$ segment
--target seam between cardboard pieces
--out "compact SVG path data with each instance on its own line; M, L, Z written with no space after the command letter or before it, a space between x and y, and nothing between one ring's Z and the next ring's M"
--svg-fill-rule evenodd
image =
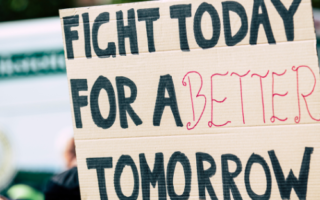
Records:
M193 134L175 135L168 135L154 136L150 136L132 137L112 138L104 138L86 139L75 139L75 140L80 142L89 141L109 140L115 140L132 139L142 139L147 138L172 137L187 137L202 136L213 135L217 136L234 134L235 135L242 135L245 133L214 133L216 134L208 133L203 133L201 134ZM320 126L320 124L318 123L315 123L311 124L303 124L303 126ZM248 134L255 135L260 136L258 135L262 133L246 133ZM291 125L279 125L280 127L289 126L293 126ZM246 127L247 128L258 128L256 127ZM244 128L244 127L240 127L240 128ZM263 128L265 127L260 127ZM299 133L302 134L304 133ZM319 136L320 138L320 135Z
M241 126L236 127L232 127L218 128L220 132L221 133L214 133L215 129L211 129L214 131L211 133L198 133L194 132L191 134L181 134L167 135L167 134L156 136L158 135L146 136L136 136L122 137L108 138L98 137L100 138L88 139L89 138L83 139L78 139L76 136L75 139L77 141L84 141L89 140L91 141L104 139L102 140L112 140L131 139L137 139L148 138L167 137L172 137L191 136L211 135L222 135L233 134L242 135L245 133L226 133L227 130L238 129L257 129L272 128L270 129L277 128L299 126L305 126L303 127L314 126L320 126L320 122L312 122L314 123L297 124L277 125L269 125L263 126L255 125L243 127ZM221 131L225 131L222 134ZM188 131L187 129L184 130ZM129 132L131 131L126 131ZM255 133L258 134L260 133Z
M191 48L190 51L188 51L186 52L178 49L174 50L164 50L160 51L156 50L156 52L151 52L153 53L147 52L142 52L138 54L132 54L126 53L126 56L130 55L134 56L138 56L141 54L153 54L158 53L177 52L181 52L186 53L186 54L191 52L191 50L209 50L221 48L231 48L250 47L264 45L264 46L269 45L267 46L276 45L282 45L295 43L310 42L314 42L315 46L314 51L315 54L313 55L317 55L316 46L316 41L315 39L311 39L309 40L303 40L279 42L275 44L264 43L260 43L256 45L245 44L241 45L233 46L222 46L214 47L206 49L198 48ZM115 58L113 58L110 54L110 57L106 58L99 58L98 56L94 55L92 55L92 57L90 59L94 58L103 59L112 59L110 58L116 59L117 56L126 57L117 53ZM75 59L88 59L86 56L78 56L80 57L76 57L73 59L67 59L65 56L66 61L71 61Z

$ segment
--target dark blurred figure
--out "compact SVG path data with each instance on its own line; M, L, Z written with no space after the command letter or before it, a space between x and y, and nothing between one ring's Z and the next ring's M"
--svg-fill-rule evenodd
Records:
M45 200L81 200L80 193L77 168L75 146L74 139L72 138L68 143L66 149L64 153L64 156L68 170L60 174L53 177L47 184L44 191L45 195Z
M46 187L44 192L45 194L45 200L81 200L79 185L77 167L74 167L60 174L53 177L48 183Z
M110 4L127 3L141 1L145 0L44 0L0 0L0 22L16 20L31 19L58 16L59 14L59 9L60 9L89 6ZM320 0L313 0L316 1L320 1Z
M59 9L75 7L76 5L76 1L74 0L45 0L47 1L39 0L1 0L0 3L0 22L7 21L16 20L29 19L40 18L45 17L58 16L58 13Z

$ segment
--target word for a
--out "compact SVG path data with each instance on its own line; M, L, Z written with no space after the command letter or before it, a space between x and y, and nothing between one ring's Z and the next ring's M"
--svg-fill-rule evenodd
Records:
M97 126L104 129L110 128L114 123L116 118L117 108L114 89L109 79L100 75L93 85L90 94L90 104L92 119ZM180 116L173 81L170 75L160 76L160 78L153 118L153 126L160 126L161 117L166 106L170 107L174 116L177 126L182 127L183 125ZM134 102L137 96L137 88L135 83L128 78L119 75L116 79L116 86L118 94L118 105L120 117L120 124L122 128L128 128L127 113L131 118L136 126L141 125L142 121L130 105ZM77 128L82 128L82 124L80 108L88 105L88 96L79 96L79 91L88 91L87 79L70 79L75 123ZM108 96L110 108L108 117L104 118L101 113L98 101L101 90L105 90ZM130 88L131 93L129 97L126 97L124 88L125 86ZM169 98L165 97L165 90L167 90L170 97Z

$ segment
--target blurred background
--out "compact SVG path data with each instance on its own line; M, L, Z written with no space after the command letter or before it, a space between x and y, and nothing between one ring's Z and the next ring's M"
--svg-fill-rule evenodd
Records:
M63 47L61 28L58 13L59 9L75 7L132 2L137 0L5 0L0 0L0 194L14 198L17 193L25 194L28 199L37 200L44 200L41 192L46 181L55 174L59 173L67 168L65 157L66 148L72 137L72 123ZM314 11L314 23L317 34L318 42L317 48L320 49L320 0L312 0Z
M66 148L73 135L72 128L71 110L70 106L62 37L60 21L58 15L58 10L65 8L132 2L137 0L5 0L0 0L0 194L13 199L43 200L42 192L45 183L54 175L67 169Z

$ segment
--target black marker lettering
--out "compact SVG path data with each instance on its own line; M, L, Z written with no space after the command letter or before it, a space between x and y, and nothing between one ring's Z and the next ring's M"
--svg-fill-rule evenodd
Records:
M248 194L252 200L270 200L272 182L270 170L265 160L261 156L256 154L252 154L249 159L246 166L245 173L245 181L246 189ZM266 181L267 185L265 193L263 195L259 195L253 192L250 182L250 174L252 166L255 163L259 164L263 167L266 177Z
M278 160L273 150L268 152L273 168L276 179L277 180L278 186L280 193L282 199L290 199L290 196L292 188L294 189L299 199L300 200L306 200L307 187L308 181L308 177L309 173L310 165L311 154L313 153L313 148L310 147L306 147L305 150L300 170L299 179L296 178L291 169L288 176L285 180L285 178L282 169Z
M103 157L101 158L87 158L86 160L88 169L96 169L98 182L100 197L101 200L108 200L107 193L106 183L105 176L105 171L103 171L107 168L112 168L112 157Z
M105 129L110 128L113 124L115 120L116 116L116 106L115 95L113 87L110 81L106 77L100 76L99 77L94 84L91 91L90 98L90 102L92 118L94 122L97 126L102 128ZM103 89L107 91L110 107L109 114L108 118L104 119L100 111L98 102L100 91Z
M223 187L224 200L230 200L230 190L232 194L234 199L235 200L242 200L241 194L240 193L234 181L234 178L238 176L242 170L242 167L240 159L236 156L231 154L225 154L221 156L222 171ZM232 161L235 162L236 166L236 168L235 172L231 173L230 174L228 163L228 161Z
M71 91L73 103L73 107L74 115L75 120L76 128L82 128L83 126L82 127L81 113L80 108L83 107L87 106L88 104L87 96L79 96L79 91L86 91L88 90L87 81L86 79L71 79L70 81L71 87Z
M142 124L142 122L138 115L135 113L130 104L134 102L137 96L137 88L134 82L131 80L125 77L116 77L116 82L118 94L118 99L120 118L120 123L122 128L128 128L127 115L127 111L129 115L137 126ZM124 86L126 86L130 88L131 94L129 98L125 98L125 93Z
M294 0L291 5L289 9L290 10L287 10L280 0L271 0L271 1L277 10L283 21L285 29L286 35L288 41L293 41L294 39L294 22L293 17L297 10L301 2L301 0Z
M196 155L197 170L198 180L199 198L200 200L204 200L206 199L205 190L207 187L207 190L210 196L211 200L218 200L211 183L209 178L216 174L216 165L214 159L210 155L206 153L202 153L198 152ZM210 167L208 169L204 170L203 162L206 161L210 164Z
M181 4L183 5L178 5L170 6L170 17L176 19L178 19L179 27L180 46L181 50L184 51L189 51L189 47L188 43L186 25L186 18L192 16L191 9L191 4Z
M183 153L179 152L175 152L170 158L170 159L167 166L167 185L168 193L171 199L172 200L185 200L189 199L191 188L191 176L192 178L190 162L187 157ZM185 182L185 187L183 193L180 195L176 194L175 190L174 189L173 181L174 173L177 162L180 162L184 170Z
M154 37L153 22L158 20L160 18L159 9L160 8L152 8L148 9L141 9L137 10L138 16L138 21L145 21L146 23L146 29L147 33L148 45L149 52L154 52L156 51L154 43Z
M164 168L163 153L156 153L155 158L153 170L152 173L148 165L144 154L139 154L140 162L140 167L142 186L143 200L150 200L150 185L151 183L154 189L158 180L158 196L159 200L166 200L166 188L165 175Z
M240 3L233 1L224 1L226 2L222 2L223 12L223 19L224 27L225 41L227 46L233 46L240 42L247 34L248 30L248 22L247 15L244 8ZM230 11L234 12L240 17L241 21L241 26L237 33L232 36L232 32L230 22Z
M100 14L99 14L95 20L93 25L92 32L92 37L93 47L95 52L98 57L103 58L108 58L111 54L114 58L116 55L116 47L114 42L110 42L108 43L108 47L105 49L100 49L98 42L98 32L101 25L105 23L109 22L109 14L108 12L104 12Z
M85 53L87 58L91 58L92 57L91 50L90 33L90 26L89 15L88 13L84 13L82 14L84 30L85 42Z
M127 55L126 54L125 43L125 38L128 37L130 41L130 45L131 53L134 54L138 54L139 52L138 48L137 35L135 19L135 13L134 9L130 9L129 11L128 9L128 25L126 26L124 26L123 16L123 12L121 11L116 12L117 23L118 37L119 54L123 56Z
M174 86L172 78L170 75L164 75L166 76L161 76L160 79L158 89L157 96L154 113L153 118L153 125L156 126L160 126L160 124L163 112L166 106L170 106L172 112L176 123L176 126L182 127L183 125L180 116L178 108ZM165 98L165 90L167 89L169 96L169 98Z
M114 187L118 197L121 200L135 200L138 198L139 192L139 177L138 173L137 168L132 158L128 155L122 155L119 159L116 166L115 170L114 179ZM121 187L120 181L121 175L125 166L127 166L131 167L133 175L134 181L134 186L132 194L128 197L123 194Z
M203 49L210 48L214 47L217 43L219 39L220 35L220 31L221 27L220 20L219 16L215 8L210 4L203 2L198 8L195 15L194 20L194 33L197 44ZM211 18L213 31L211 39L208 40L204 38L201 27L201 23L202 17L205 12L208 12Z
M254 0L254 4L253 7L251 24L250 35L250 43L251 45L255 45L257 44L257 40L260 24L262 24L264 28L267 38L269 44L277 43L276 42L274 38L270 23L266 7L264 1L265 0ZM259 14L259 9L261 7L262 12L263 13Z
M71 27L75 27L79 26L79 15L74 15L76 16L63 17L64 28L65 40L66 47L67 53L67 58L69 59L73 59L74 57L73 47L72 42L73 40L77 40L79 39L78 35L78 31L75 30L71 31Z

